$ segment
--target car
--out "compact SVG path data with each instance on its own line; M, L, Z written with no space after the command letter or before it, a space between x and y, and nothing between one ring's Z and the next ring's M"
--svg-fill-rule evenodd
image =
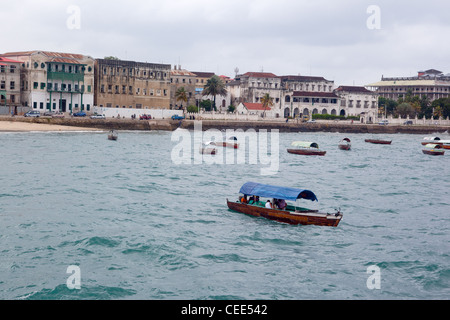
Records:
M57 112L55 113L50 117L55 118L63 118L65 117L64 113L60 112Z
M79 111L81 112L77 112L72 115L75 117L85 117L86 115L87 114L83 111Z
M312 119L305 122L310 123L314 123L317 121L313 119Z
M152 119L151 115L143 114L141 115L140 116L140 120L150 120Z
M24 117L40 117L40 111L35 110L31 110L24 114Z
M411 120L407 120L402 124L407 125L412 125L413 123L413 121Z
M389 124L388 120L384 119L386 120L382 120L377 124L382 125L388 125Z
M173 120L181 120L185 119L184 116L174 115L170 118Z
M97 114L92 115L90 118L93 119L106 119L105 115Z
M53 111L48 111L44 112L43 116L52 116L56 113Z

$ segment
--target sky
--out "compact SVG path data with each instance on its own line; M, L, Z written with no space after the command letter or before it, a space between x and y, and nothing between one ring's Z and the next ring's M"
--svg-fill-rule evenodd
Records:
M415 76L419 70L436 69L446 74L450 72L449 60L450 54L450 0L411 1L403 0L162 0L129 0L125 1L83 0L1 0L2 37L0 53L37 50L85 54L95 58L114 56L124 60L175 65L191 71L213 72L218 75L225 75L233 78L237 68L239 74L250 72L271 72L278 76L287 75L321 76L340 85L351 85L362 86L379 81L382 76L388 77Z

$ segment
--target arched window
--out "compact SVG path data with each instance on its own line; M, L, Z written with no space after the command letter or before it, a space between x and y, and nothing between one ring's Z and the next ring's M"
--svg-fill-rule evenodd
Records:
M319 114L318 109L314 108L316 109L313 109L312 114L318 114L318 112Z
M284 117L286 118L290 116L290 109L289 108L285 108L284 111Z
M341 116L345 116L346 114L345 115L345 110L341 110L340 113Z
M295 108L293 114L294 117L297 117L299 114L299 109L297 108Z
M336 115L336 111L334 108L331 112L331 115Z
M322 112L322 114L328 114L327 110L325 109L323 109Z
M309 115L309 109L307 108L306 107L303 111L303 115Z

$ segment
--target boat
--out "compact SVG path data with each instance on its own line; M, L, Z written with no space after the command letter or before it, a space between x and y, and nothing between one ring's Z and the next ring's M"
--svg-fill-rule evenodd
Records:
M215 155L217 153L217 149L211 146L215 145L212 143L214 142L209 142L205 143L202 143L201 147L200 145L199 152L202 154L208 154Z
M426 144L424 149L422 149L422 151L424 154L433 155L444 155L445 151L442 145L436 144Z
M258 217L262 217L276 221L294 225L313 225L337 227L343 216L339 209L334 213L326 213L297 206L297 200L304 199L314 201L318 201L317 197L312 191L302 189L276 186L251 182L246 182L240 189L239 193L244 196L236 201L229 201L227 198L227 205L230 210ZM275 202L279 202L279 207L271 208L266 208L266 202L273 198ZM240 199L250 196L254 199L246 202ZM260 198L270 198L266 201L260 201ZM295 202L295 204L289 203L285 201Z
M338 148L342 150L350 150L351 148L351 142L349 138L345 138L343 139L342 139L338 145Z
M326 151L320 150L318 144L314 142L295 141L293 142L292 142L291 146L296 148L287 149L287 152L292 154L307 155L311 155L324 156L326 153Z
M111 130L108 135L108 139L111 140L117 140L118 138L118 134L113 130Z
M388 140L376 139L365 139L365 142L369 143L378 144L391 144L392 142L392 140Z
M239 147L239 143L237 142L237 138L233 136L229 138L229 141L213 142L211 143L214 145L223 147L227 147L236 149Z
M438 137L424 137L423 142L422 140L422 145L433 144L443 145L443 149L450 149L450 140L443 140Z

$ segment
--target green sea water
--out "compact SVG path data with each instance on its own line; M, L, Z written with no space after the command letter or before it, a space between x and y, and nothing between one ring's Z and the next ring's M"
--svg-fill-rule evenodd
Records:
M0 133L0 299L206 299L210 300L259 299L282 300L317 299L447 299L450 295L450 151L443 156L434 157L422 154L421 135L379 135L393 141L392 145L374 145L363 142L371 135L330 133L279 133L278 168L276 174L262 175L266 165L259 163L195 163L175 164L172 152L178 143L171 140L173 132L120 132L118 141L107 141L105 132L30 132L26 133ZM239 187L248 181L309 189L317 195L319 202L304 204L331 211L340 208L345 217L337 228L313 226L293 226L229 211L225 199L237 199ZM323 157L311 157L288 154L285 149L296 140L315 141L328 153ZM79 289L70 288L68 266L79 267ZM340 151L336 145L346 136L352 140L352 151ZM378 287L369 286L374 265L378 271ZM237 151L219 148L218 158Z

